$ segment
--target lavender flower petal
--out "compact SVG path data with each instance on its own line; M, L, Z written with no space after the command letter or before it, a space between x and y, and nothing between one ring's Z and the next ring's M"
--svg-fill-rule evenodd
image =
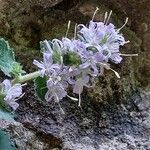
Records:
M83 87L87 85L89 81L89 76L85 76L83 77L78 79L75 84L73 89L73 93L80 94L83 92Z
M1 85L2 85L3 93L5 95L4 100L6 104L13 108L13 110L16 110L19 105L17 102L15 102L22 94L22 88L21 84L18 84L12 85L10 81L6 79L6 80L3 81Z

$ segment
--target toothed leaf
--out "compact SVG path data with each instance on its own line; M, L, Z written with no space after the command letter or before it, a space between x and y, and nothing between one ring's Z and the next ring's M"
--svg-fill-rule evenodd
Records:
M2 70L4 74L8 76L11 76L10 72L11 72L12 67L15 62L15 58L13 50L9 45L8 41L6 41L2 38L0 38L0 66L1 72Z
M6 110L4 108L0 107L0 119L6 120L9 121L14 121L14 115Z

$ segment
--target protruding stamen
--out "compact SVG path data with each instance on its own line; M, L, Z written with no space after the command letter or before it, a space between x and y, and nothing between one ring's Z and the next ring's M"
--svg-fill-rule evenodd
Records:
M81 107L81 94L79 93L79 104L78 104L79 107ZM80 92L80 91L79 91Z
M60 104L59 102L58 104L60 109L63 115L64 113L65 115L65 113Z
M74 101L78 101L78 99L70 96L68 94L67 97Z
M118 54L121 56L130 56L128 57L132 56L130 57L138 56L138 54Z
M110 66L109 65L105 63L100 62L98 63L106 69L109 70L110 68Z
M70 27L71 21L69 19L68 24L67 31L66 32L66 36L65 37L69 36L68 35L68 34Z
M25 83L21 85L22 87L27 85L27 83Z
M107 25L108 22L111 16L112 13L112 9L109 14L105 24Z
M117 72L111 68L109 69L114 72L117 77L120 78L120 76L118 72Z
M14 100L16 101L23 97L25 94L24 92L23 94L22 94L17 98Z
M109 12L105 12L104 19L104 24L105 24L107 19L108 13Z
M124 44L130 43L129 39L128 41L125 41Z
M127 17L125 22L122 27L117 30L119 31L123 28L124 28L128 21L128 17Z
M60 109L63 115L64 113L65 115L65 113L61 106L59 102L59 99L56 93L55 92L56 102L57 102Z
M97 6L96 9L93 15L92 20L93 21L97 12L99 9Z

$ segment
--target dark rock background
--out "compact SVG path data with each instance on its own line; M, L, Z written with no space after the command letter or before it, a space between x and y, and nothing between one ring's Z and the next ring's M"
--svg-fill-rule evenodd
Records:
M1 4L0 9L0 33L1 37L5 37L11 44L15 51L17 59L23 64L26 71L29 72L35 70L32 64L33 59L40 59L39 46L39 41L46 39L60 38L64 36L66 31L68 20L71 20L71 28L68 35L72 37L75 23L82 23L86 24L91 18L96 7L101 8L95 18L96 21L101 20L102 22L105 11L114 10L110 21L119 27L123 24L126 17L129 17L129 21L126 27L122 31L126 38L130 43L124 46L121 50L124 53L138 53L139 57L125 57L122 63L118 65L112 64L112 68L119 72L121 79L117 79L113 72L105 71L105 76L99 77L96 81L96 87L93 89L86 89L82 96L82 108L77 108L77 103L73 102L68 99L64 99L61 104L66 114L62 115L57 104L53 103L39 102L34 95L33 84L31 81L25 90L27 94L19 101L20 106L16 113L16 120L21 123L20 130L14 130L19 127L15 125L10 130L11 124L7 130L8 130L19 149L44 149L48 150L53 149L94 150L108 150L112 147L114 150L139 149L150 149L150 144L149 140L150 134L150 108L149 110L150 102L150 54L149 50L150 42L150 2L147 0L135 1L137 0L125 0L127 1L115 0L69 0L22 0L0 0ZM32 132L31 136L26 136L22 134L22 129L25 133ZM14 136L13 130L18 131L18 136ZM38 142L30 142L30 137L36 141ZM26 140L21 141L21 134ZM39 141L41 142L41 146L37 147ZM22 144L18 144L17 138Z

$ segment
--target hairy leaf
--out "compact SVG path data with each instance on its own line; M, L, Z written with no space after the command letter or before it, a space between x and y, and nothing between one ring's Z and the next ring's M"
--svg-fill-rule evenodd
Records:
M21 67L20 63L16 62L14 64L13 62L12 68L10 73L15 77L19 76L19 75L27 73L22 69L22 65Z
M15 58L14 53L12 47L11 49L8 43L8 41L6 41L2 38L0 38L0 68L3 72L5 75L10 76L11 76L10 72L11 72L12 67L15 62Z
M0 107L0 119L1 119L9 121L14 121L14 115L11 113L7 111L2 107Z

